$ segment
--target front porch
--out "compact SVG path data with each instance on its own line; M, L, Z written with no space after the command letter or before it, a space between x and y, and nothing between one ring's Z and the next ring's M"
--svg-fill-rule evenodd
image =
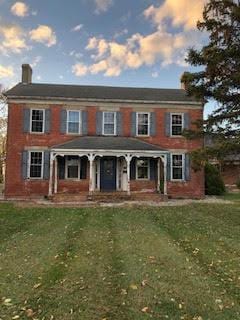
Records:
M109 197L123 196L126 198L132 196L136 197L136 194L158 194L167 195L167 181L166 177L167 167L167 152L154 145L132 138L106 137L82 137L67 143L51 148L50 159L49 197L58 194L71 194L86 195L90 198L102 197L104 193Z

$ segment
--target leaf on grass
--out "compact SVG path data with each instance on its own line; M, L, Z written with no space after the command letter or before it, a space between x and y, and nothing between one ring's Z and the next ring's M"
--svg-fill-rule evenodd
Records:
M42 284L40 283L38 283L34 285L33 288L35 289L39 288Z
M131 284L130 287L132 290L137 290L138 289L137 285L133 284Z
M146 286L147 282L147 280L143 280L141 283L142 286Z
M6 298L5 300L4 298L3 305L7 306L11 306L12 305L11 301L13 301L9 298Z
M26 310L26 315L29 319L30 318L34 316L34 314L33 310L29 308L29 309Z
M141 311L144 313L150 312L149 311L149 307L144 307L144 309L143 307Z

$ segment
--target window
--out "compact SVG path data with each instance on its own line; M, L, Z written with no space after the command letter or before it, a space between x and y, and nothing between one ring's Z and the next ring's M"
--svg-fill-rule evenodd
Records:
M103 112L103 134L106 135L115 135L116 133L116 113L114 112Z
M30 178L41 179L43 175L43 152L39 152L31 151L30 154L30 163L29 170L30 168L29 176Z
M183 127L183 114L171 114L171 135L174 136L178 136L182 135Z
M43 133L44 131L44 126L45 110L37 109L31 109L31 132L36 133Z
M67 132L70 133L75 134L79 134L80 132L80 116L81 112L79 111L68 111L67 114Z
M137 135L143 135L148 136L149 134L149 113L137 113Z
M65 171L66 179L80 179L80 161L79 157L73 156L68 156L66 162L66 167Z
M150 172L149 159L138 159L136 162L136 178L139 180L144 180L149 179Z
M183 163L184 155L180 154L173 154L172 157L172 180L182 180L184 179L183 172Z

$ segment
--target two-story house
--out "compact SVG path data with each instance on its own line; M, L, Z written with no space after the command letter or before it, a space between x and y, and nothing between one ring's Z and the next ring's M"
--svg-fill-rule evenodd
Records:
M173 197L188 197L201 198L204 194L204 176L202 171L194 172L191 168L189 152L203 145L203 140L188 140L181 135L184 129L192 128L195 121L203 118L203 104L187 95L184 89L170 89L131 88L117 87L70 85L46 84L32 83L32 68L28 65L22 65L22 81L6 93L9 111L8 117L6 179L5 194L6 198L49 196L56 194L80 194L85 195L103 192L122 192L128 195L139 194L163 194Z

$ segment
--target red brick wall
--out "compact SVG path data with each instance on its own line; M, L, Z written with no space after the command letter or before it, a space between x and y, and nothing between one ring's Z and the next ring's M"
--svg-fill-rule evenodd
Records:
M23 104L11 104L9 107L8 130L7 149L6 179L5 192L6 197L11 197L35 195L43 196L48 194L48 181L38 181L22 180L21 163L21 154L25 147L35 146L42 147L49 147L73 139L79 136L60 134L60 115L61 107L57 105L50 106L52 111L51 118L51 130L50 134L27 134L23 133ZM202 110L174 109L159 109L155 109L156 115L156 136L143 139L146 141L160 146L164 149L185 149L190 151L202 145L202 140L189 141L184 138L173 138L165 136L164 119L164 113L170 111L189 112L192 121L202 118ZM175 197L177 196L200 197L204 195L204 178L202 172L195 173L193 171L191 175L192 179L188 182L168 182L168 193ZM123 115L123 132L124 136L130 136L131 130L131 113L133 110L130 106L119 108ZM69 191L80 190L88 190L88 185L87 180L79 182L61 181L59 186L59 190L64 190L68 187ZM87 108L88 112L88 135L95 135L96 117L97 107L92 106ZM133 190L150 189L154 187L151 181L146 182L132 181L131 186Z
M240 164L227 164L222 167L221 174L223 178L225 185L230 185L228 186L235 185L240 178Z

